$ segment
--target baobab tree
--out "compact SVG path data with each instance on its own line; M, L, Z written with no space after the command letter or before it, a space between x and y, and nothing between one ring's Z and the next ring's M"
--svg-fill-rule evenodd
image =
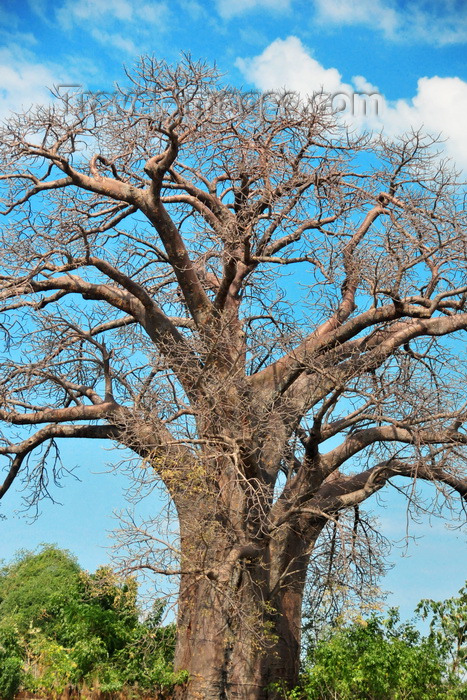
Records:
M452 171L435 158L432 141L414 132L393 143L349 134L319 100L299 100L288 94L242 95L223 89L215 70L187 59L176 68L144 58L125 87L113 95L57 95L52 104L10 117L0 136L3 195L2 327L6 342L1 383L2 454L8 461L0 496L18 479L28 482L32 501L47 489L53 448L65 438L106 438L135 452L143 468L161 479L176 510L179 526L178 560L167 572L179 576L177 668L189 671L186 698L275 698L272 684L294 685L298 675L301 606L308 564L322 529L390 483L431 482L436 498L466 499L465 447L467 410L460 340L467 327L466 233L461 190Z

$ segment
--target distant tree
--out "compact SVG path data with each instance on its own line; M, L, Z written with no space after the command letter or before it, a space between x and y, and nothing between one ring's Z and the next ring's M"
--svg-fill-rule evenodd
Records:
M307 661L302 679L302 687L289 697L313 700L383 700L409 698L413 700L462 700L467 697L467 686L460 677L449 672L445 648L432 636L424 638L412 623L399 624L399 616L396 609L391 609L386 619L376 613L368 619L359 619L328 631L327 637L318 642Z
M463 674L467 677L467 583L459 591L458 595L442 601L436 601L428 599L422 600L417 607L417 613L424 619L430 618L430 637L434 639L438 645L442 647L447 657L450 661L451 672Z
M2 570L0 616L0 697L6 700L22 689L45 694L49 697L59 696L68 685L79 689L96 687L103 692L129 691L136 695L145 690L153 693L172 686L177 678L173 673L174 627L161 627L162 609L159 603L147 621L140 621L141 613L137 604L137 588L135 580L118 578L108 567L101 567L93 574L82 571L71 554L48 545L39 554L21 553L16 561Z
M0 382L4 436L0 451L9 461L0 497L19 479L29 486L30 504L46 493L62 468L54 458L58 440L70 438L107 438L132 450L140 460L139 473L163 483L178 517L178 539L159 555L148 544L165 539L159 532L152 539L138 523L127 535L128 565L179 577L176 667L190 672L185 697L260 699L275 696L270 683L296 684L299 667L302 602L309 560L324 528L389 484L407 488L412 501L417 480L432 483L437 503L453 495L467 498L465 371L459 339L467 327L467 295L464 193L451 169L434 156L432 140L413 132L394 142L350 135L322 105L285 94L243 95L222 88L215 70L187 59L176 68L144 58L130 78L129 88L112 95L58 95L52 105L12 116L0 132L0 151L3 198L1 323L7 341ZM351 543L355 528L339 527L339 534Z
M14 561L0 570L0 619L13 619L20 632L25 632L31 625L40 626L46 622L50 611L62 605L64 601L68 600L77 594L80 580L80 568L76 560L69 552L47 545L37 554L24 551L19 553Z

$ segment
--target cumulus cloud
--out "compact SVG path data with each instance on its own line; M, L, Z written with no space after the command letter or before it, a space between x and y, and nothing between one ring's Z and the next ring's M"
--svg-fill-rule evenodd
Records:
M216 4L219 14L225 19L229 19L234 16L243 14L248 11L257 10L267 10L275 12L281 12L286 11L290 8L291 0L217 0Z
M246 79L262 91L288 89L307 95L312 95L323 90L329 95L334 108L342 110L342 116L346 122L358 129L370 129L377 132L383 131L387 136L396 136L413 129L421 128L427 133L447 139L444 146L447 155L461 168L467 168L467 137L465 126L467 119L467 83L457 77L444 78L436 76L419 78L417 85L417 91L411 99L387 100L363 75L354 76L350 84L344 82L338 70L333 67L325 67L315 59L297 37L292 36L284 40L279 39L273 42L257 57L237 59L237 65Z
M408 124L423 127L431 133L439 133L448 139L446 146L453 156L460 158L467 167L467 137L465 127L467 116L467 83L457 77L442 78L437 76L419 78L417 85L417 92L411 100L399 100L394 103L387 103L383 118L387 128L393 133L400 130Z
M459 43L467 40L467 13L465 0L412 0L398 4L393 0L314 0L317 21L322 24L339 26L352 25L364 25L382 31L387 38L394 40L413 40L440 45Z
M341 89L343 84L341 75L336 68L325 68L307 52L300 40L296 37L292 36L284 40L278 39L273 42L265 49L261 55L248 59L237 59L236 65L240 68L241 72L262 91L285 88L305 94L311 95L318 92L322 89L327 92L333 93Z

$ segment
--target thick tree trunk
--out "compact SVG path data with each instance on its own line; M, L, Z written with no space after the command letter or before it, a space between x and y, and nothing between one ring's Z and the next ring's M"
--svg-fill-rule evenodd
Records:
M212 455L206 454L190 473L189 489L183 489L185 481L177 482L176 503L179 517L181 541L181 574L175 665L176 670L185 670L190 674L183 700L271 700L284 697L283 691L297 686L300 660L301 609L310 550L325 522L311 522L310 517L288 516L288 503L274 503L272 487L267 484L268 471L256 458L259 453L269 466L280 461L281 452L275 442L258 451L254 445L246 449L241 435L230 434L238 423L234 416L222 433L221 443L244 446L235 452L235 458L220 451L215 440L210 437L216 448ZM276 524L270 518L275 505ZM217 424L222 428L222 415Z
M292 688L297 684L299 667L301 607L305 577L302 560L293 575L287 576L282 583L272 576L274 568L269 565L270 547L258 561L240 560L232 566L228 580L224 580L225 560L213 564L207 572L199 575L189 574L182 576L179 604L178 639L175 664L177 670L186 669L190 676L183 700L271 700L284 695L272 686L276 684L281 688Z

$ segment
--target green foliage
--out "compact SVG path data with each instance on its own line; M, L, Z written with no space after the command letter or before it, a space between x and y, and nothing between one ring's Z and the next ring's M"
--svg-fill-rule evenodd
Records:
M453 673L462 672L467 675L467 585L460 589L458 597L454 597L440 602L425 599L420 602L416 610L423 619L431 617L430 626L430 636L443 650L446 656L450 658L450 665Z
M23 663L23 654L18 642L18 635L16 629L0 623L0 698L7 700L13 697L19 688L21 679Z
M75 559L67 552L48 545L37 555L26 552L20 553L14 562L0 571L0 620L13 619L19 630L25 632L33 621L36 626L43 626L49 622L49 617L52 611L59 609L63 602L76 595L79 584L79 575L80 569Z
M48 638L37 629L31 629L27 645L28 661L21 684L24 689L34 692L44 693L49 698L59 697L68 685L72 684L76 669L76 665L68 649L64 648L60 643L53 639Z
M135 698L144 693L155 695L160 691L168 693L174 685L186 681L186 673L174 674L172 665L175 642L175 625L162 627L163 606L158 602L142 622L137 602L137 585L134 579L118 577L109 567L101 567L93 574L82 571L71 554L46 545L38 554L22 553L9 565L0 569L0 699L11 700L20 688L53 699L59 697L67 687L97 689L105 693L124 692ZM329 628L322 638L310 646L300 688L287 695L290 700L467 700L465 676L467 669L467 586L456 597L440 602L423 599L416 610L422 617L430 620L430 633L424 638L412 623L400 624L397 610L391 609L385 619L376 613L366 620L361 618Z
M133 689L133 695L145 690L151 692L172 687L175 683L185 681L183 675L174 675L172 664L175 641L175 626L161 627L163 608L159 603L145 621L140 621L141 613L137 604L137 585L135 579L118 577L109 567L101 567L93 574L82 571L74 559L66 552L47 545L39 554L23 553L10 565L0 571L0 699L11 699L19 688L32 692L45 694L49 698L59 697L68 686L94 688L110 693Z
M446 659L446 650L449 645L447 637L441 641L433 634L423 638L412 623L399 624L399 615L397 609L391 609L385 620L381 615L374 614L367 620L359 619L330 631L311 651L302 678L302 686L287 697L311 700L417 700L467 700L467 685L449 669Z

